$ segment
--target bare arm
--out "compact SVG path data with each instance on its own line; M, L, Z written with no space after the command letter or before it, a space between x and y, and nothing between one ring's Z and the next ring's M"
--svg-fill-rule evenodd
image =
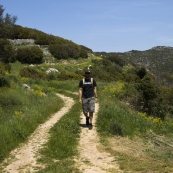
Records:
M94 87L94 91L95 99L96 103L98 100L97 91L96 87Z
M79 102L82 103L82 88L79 88Z

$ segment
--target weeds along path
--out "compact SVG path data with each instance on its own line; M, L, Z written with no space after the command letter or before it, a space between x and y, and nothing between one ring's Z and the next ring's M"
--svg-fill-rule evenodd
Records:
M100 150L99 149L100 144L98 135L97 135L95 123L96 122L97 114L99 108L99 104L97 102L96 105L96 111L93 117L93 128L91 129L85 125L86 121L85 117L84 116L82 112L81 117L81 123L82 131L80 137L78 150L79 154L80 155L75 158L76 166L82 173L103 173L112 172L121 173L121 171L119 168L119 167L115 161L115 157L114 159L110 154Z
M3 171L6 173L10 173L29 172L34 172L34 168L35 168L38 166L36 161L39 157L39 149L48 141L49 135L49 131L54 124L65 114L67 113L74 103L73 99L72 98L63 96L64 95L56 94L63 99L65 103L63 108L55 114L47 121L43 124L39 125L39 126L35 131L29 138L27 143L26 144L22 144L21 147L18 148L11 152L10 157L4 161L3 165L7 165L5 169Z

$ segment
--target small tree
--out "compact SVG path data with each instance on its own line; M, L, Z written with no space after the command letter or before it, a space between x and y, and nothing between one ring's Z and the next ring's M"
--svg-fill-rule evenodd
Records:
M137 76L141 79L144 78L144 77L147 73L146 69L143 67L139 68L137 68L136 71Z
M137 89L141 96L142 100L139 100L143 102L143 110L149 115L151 115L164 119L164 110L165 108L163 104L163 100L161 96L161 93L159 88L154 81L154 80L146 75L143 79L141 79L137 85Z
M113 63L120 65L118 66L123 67L125 64L125 60L121 58L117 55L108 55L107 59L111 61L111 62L115 62Z
M4 14L4 9L2 5L0 5L0 38L11 38L13 36L14 32L14 25L17 19L17 17L15 16L9 15L11 14L6 13L5 18L3 14Z
M74 44L70 43L71 44L53 44L49 45L49 50L53 56L57 59L63 59L72 58L76 59L80 57L81 56L82 58L86 58L87 56L87 54L85 50L84 49L81 53L80 47Z
M9 40L5 39L0 39L0 61L4 63L14 62L15 60L15 51Z
M80 53L80 57L83 58L88 58L88 56L87 51L82 48L81 47Z
M43 62L43 53L41 49L37 47L33 47L29 48L21 48L17 49L17 53L16 58L19 62L29 64L33 63L35 64L39 64Z

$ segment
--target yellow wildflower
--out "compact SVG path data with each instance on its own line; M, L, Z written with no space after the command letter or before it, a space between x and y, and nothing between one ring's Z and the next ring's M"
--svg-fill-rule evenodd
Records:
M23 112L19 111L15 110L14 113L16 116L20 116L22 113Z

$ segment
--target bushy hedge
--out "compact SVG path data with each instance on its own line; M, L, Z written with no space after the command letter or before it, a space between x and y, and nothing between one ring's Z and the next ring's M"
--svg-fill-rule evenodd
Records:
M57 79L62 80L70 80L68 79L75 80L79 80L83 78L83 76L79 74L74 74L76 73L66 71L62 71L57 77Z
M45 79L46 77L45 73L39 71L35 69L30 67L28 67L21 69L21 70L19 74L21 77L26 77L34 79Z
M65 59L72 58L76 59L80 57L85 58L87 58L88 57L87 52L86 50L85 50L81 47L74 44L52 44L50 45L49 46L49 50L53 56L57 59Z
M43 54L42 50L38 47L32 46L34 47L25 48L21 48L17 49L17 53L16 58L19 62L29 64L39 64L43 62Z
M0 75L0 87L9 87L10 85L10 81L6 76Z
M117 55L110 55L105 59L107 59L114 63L120 65L118 66L122 67L126 64L125 60L121 58Z
M0 63L0 74L3 74L4 76L5 72L5 67L3 63L1 61Z
M9 40L5 39L0 39L0 61L5 63L14 62L15 62L15 51L11 44Z
M96 78L101 81L108 81L106 82L115 81L123 78L122 71L122 67L115 63L112 63L110 60L106 59L98 60L94 59L91 61L95 64L92 67L92 75L95 79Z

